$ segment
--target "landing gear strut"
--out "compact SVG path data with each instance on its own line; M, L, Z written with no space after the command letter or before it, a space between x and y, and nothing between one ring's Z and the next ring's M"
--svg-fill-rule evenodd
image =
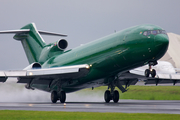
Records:
M153 78L156 76L156 70L152 69L151 65L152 66L153 64L153 66L157 64L157 60L156 62L149 62L149 69L146 69L145 72L145 77L149 77L150 73Z
M58 99L59 100L60 100L61 103L64 103L66 99L66 93L63 91L61 91L58 95L57 91L53 91L51 94L51 99L52 103L56 103Z

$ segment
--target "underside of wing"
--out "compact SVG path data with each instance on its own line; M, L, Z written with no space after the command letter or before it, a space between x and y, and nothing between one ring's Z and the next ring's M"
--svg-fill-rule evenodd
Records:
M127 75L127 74L126 72L126 77L129 76L129 77L133 78L137 78L137 79L145 82L145 85L150 84L157 84L155 85L162 84L171 84L175 85L176 83L180 83L180 74L174 73L169 73L171 74L165 73L157 73L157 74L154 78L152 77L145 77L144 75L144 71L138 70L131 70L129 74Z
M145 85L150 84L157 84L155 85L162 84L171 84L175 85L176 83L180 83L180 78L179 80L167 79L158 78L154 79L149 79L145 80L144 79Z
M18 79L18 83L38 84L41 84L50 85L53 81L58 79L64 81L76 79L80 78L88 74L89 70L87 67L88 65L86 64L82 64L84 65L80 65L66 66L53 68L39 69L24 70L18 71L0 71L0 82L4 82L6 81L8 77L17 77Z

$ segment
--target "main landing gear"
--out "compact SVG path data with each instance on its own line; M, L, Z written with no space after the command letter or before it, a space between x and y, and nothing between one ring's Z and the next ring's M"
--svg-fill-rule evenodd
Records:
M60 91L59 95L57 91L53 91L51 94L51 99L52 103L56 103L58 99L59 100L60 100L61 103L64 103L66 99L66 93L64 91Z
M109 89L111 90L106 90L104 94L104 99L106 103L108 103L112 100L115 102L113 103L117 103L119 101L119 97L120 97L119 93L116 89L115 91L115 87L118 87L122 92L126 92L127 90L127 86L126 84L125 88L121 85L118 79L112 78L110 81L113 79L116 79L114 80L109 84L108 85L108 89L111 88Z
M108 90L106 90L104 96L105 102L108 103L111 101L109 100L113 100L115 104L116 103L119 101L119 92L117 90L113 91L112 95L111 92Z
M156 76L156 70L152 69L151 65L152 66L153 64L153 66L157 64L157 61L153 61L155 62L149 62L149 69L146 69L145 72L145 77L149 77L150 74L153 78Z

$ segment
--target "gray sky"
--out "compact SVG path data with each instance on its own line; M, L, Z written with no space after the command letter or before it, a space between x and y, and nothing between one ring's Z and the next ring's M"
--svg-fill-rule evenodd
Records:
M39 30L42 30L68 34L67 40L69 45L68 49L70 49L94 40L112 33L116 30L117 31L133 26L146 23L158 25L165 29L168 32L172 32L180 35L180 0L30 0L32 1L24 0L0 0L0 30L18 29L29 23L34 22ZM5 35L0 34L0 70L19 69L25 68L28 64L28 62L23 49L20 42L13 40L13 35L9 34ZM54 42L60 39L59 37L42 36L47 43Z

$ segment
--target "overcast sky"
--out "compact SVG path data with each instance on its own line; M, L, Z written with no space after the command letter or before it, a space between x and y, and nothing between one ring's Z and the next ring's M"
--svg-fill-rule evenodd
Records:
M112 33L116 30L117 31L133 26L143 24L154 24L162 27L168 32L172 32L180 35L180 0L28 0L0 0L0 30L7 30L18 29L29 23L34 22L39 30L42 30L68 34L67 40L69 45L67 49L70 49L94 40ZM0 34L0 70L18 69L22 69L26 67L28 63L26 56L20 42L13 40L13 35L9 34L5 35ZM58 41L61 37L43 36L44 40L48 43Z

